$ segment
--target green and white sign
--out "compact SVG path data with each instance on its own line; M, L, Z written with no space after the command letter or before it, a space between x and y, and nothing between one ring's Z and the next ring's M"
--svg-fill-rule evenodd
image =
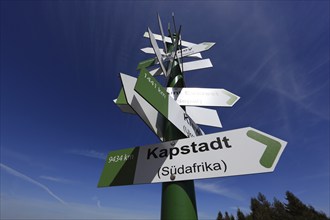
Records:
M240 97L224 89L206 88L176 88L170 87L166 89L172 98L173 97L179 105L186 106L211 106L232 107L240 98Z
M164 182L230 176L260 173L273 172L286 145L286 142L282 140L250 127L244 128L195 137L182 139L175 141L166 142L140 147L132 148L110 152L108 156L99 182L98 187Z
M121 73L120 76L123 85L123 89L120 93L118 99L117 97L116 104L125 112L133 112L137 113L140 117L153 132L163 141L164 139L163 129L164 127L164 120L168 120L161 114L151 105L142 97L137 93L134 89L137 79L134 77Z
M135 91L138 93L147 101L159 112L181 131L184 134L188 137L192 137L197 136L205 134L198 126L180 106L176 102L166 91L162 86L146 69L142 69L136 83L135 87Z

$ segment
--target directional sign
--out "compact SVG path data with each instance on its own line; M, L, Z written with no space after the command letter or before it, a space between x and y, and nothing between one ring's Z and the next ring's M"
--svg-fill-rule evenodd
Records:
M134 91L134 86L136 82L136 78L132 77L122 74L122 78L125 82L126 88L125 86L125 91L130 101L133 96L135 101L135 102L131 101L130 104L127 101L125 96L124 89L121 90L118 98L114 100L114 103L120 108L122 112L134 114L138 112L139 115L146 123L159 137L159 129L160 125L159 118L164 118L164 116L159 115L158 111L157 111L148 103L144 100L141 100L141 96ZM192 119L197 124L199 124L216 127L222 127L219 117L216 110L192 106L186 106L186 112ZM160 139L163 140L162 136L161 134ZM140 99L140 102L136 101ZM133 105L133 109L131 106L129 105ZM156 125L158 120L158 126Z
M189 42L185 41L182 41L182 46L189 47L191 47L197 44ZM159 41L162 41L162 36L157 34L153 33L154 38ZM172 39L169 37L165 36L165 42L170 43L172 43ZM148 38L150 38L150 36L148 32L145 32L143 36L143 37Z
M159 63L163 72L166 73L166 70L164 66L162 56L159 49L158 45L150 29L148 27L148 31L150 36L150 41L155 53Z
M198 126L180 106L176 102L166 91L159 83L146 69L142 69L139 76L134 89L138 93L175 126L184 134L188 137L203 135L204 133Z
M141 48L140 50L145 53L148 54L155 54L155 53L152 47L144 47L146 48ZM194 54L188 55L188 57L201 58L201 54L199 53ZM163 56L164 55L166 54L162 48L160 48L160 52Z
M182 139L175 141L165 142L142 147L138 147L110 152L108 156L101 176L97 187L163 182L178 181L206 178L221 177L269 172L273 172L286 145L286 142L250 127L244 128L195 137Z
M205 51L211 48L215 43L211 42L204 42L197 45L187 48L182 49L182 53L181 50L179 50L177 51L178 55L179 58L187 56L201 52Z
M185 72L189 71L196 70L200 69L213 67L212 63L211 63L210 59L202 59L202 60L187 62L181 63L183 64L183 68L180 64L180 67L181 71L185 71ZM149 73L154 76L161 75L163 75L161 68L157 68L159 69L150 70Z
M199 88L174 88L170 87L166 89L172 98L173 97L179 105L187 106L191 105L192 106L214 106L231 107L238 101L240 97L224 89Z
M160 113L156 110L143 98L139 94L134 91L134 87L136 83L137 79L128 75L121 73L120 75L123 86L123 93L120 94L116 101L122 104L118 106L123 110L127 110L124 112L132 112L132 110L138 114L141 118L147 125L160 139L160 140L164 140L163 128L165 119ZM127 103L123 109L124 103ZM125 95L123 98L123 94Z

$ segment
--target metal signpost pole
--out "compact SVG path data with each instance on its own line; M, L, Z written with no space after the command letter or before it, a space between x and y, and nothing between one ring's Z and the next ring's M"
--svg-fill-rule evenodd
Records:
M198 219L195 195L194 180L187 180L189 181L166 182L162 184L161 219L164 220L170 219L173 220L177 219L179 220L183 219L187 219L191 220ZM171 71L171 74L169 78L167 87L185 87L183 76L179 66L179 63L175 61L174 66ZM186 138L174 125L167 121L164 129L165 141L178 140L176 139ZM175 174L170 178L175 181Z

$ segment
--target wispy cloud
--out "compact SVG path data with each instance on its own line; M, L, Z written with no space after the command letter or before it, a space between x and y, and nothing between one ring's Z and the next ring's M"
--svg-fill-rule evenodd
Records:
M94 201L96 201L96 204L98 208L101 208L101 202L97 196L95 196L91 199Z
M0 198L1 207L0 218L3 219L73 219L120 219L157 219L158 213L159 212L150 210L146 211L136 209L128 211L127 209L123 208L107 207L95 206L94 204L76 203L68 203L65 207L57 202L45 200L41 200L33 198L17 197L12 197L8 196Z
M22 173L4 164L0 163L0 168L7 172L8 173L21 179L31 183L41 188L47 192L48 194L61 203L65 205L68 204L58 196L55 194L46 186L37 181Z
M39 178L55 182L62 183L73 183L73 181L62 178L47 176L40 176Z
M228 198L234 199L239 201L243 201L244 200L243 196L238 193L231 190L223 186L222 186L218 183L211 183L197 182L196 180L195 185L195 187L200 190L211 193L227 197Z
M104 160L105 160L107 156L106 154L102 152L98 152L94 150L71 150L70 153L77 155L93 158Z

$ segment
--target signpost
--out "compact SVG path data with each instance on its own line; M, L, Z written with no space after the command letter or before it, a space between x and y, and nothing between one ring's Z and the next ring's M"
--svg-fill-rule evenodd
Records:
M141 49L147 53L156 54L156 57L140 62L137 68L140 72L138 78L121 73L120 76L123 87L118 96L114 101L123 112L136 113L145 123L163 142L145 146L135 147L109 152L97 187L103 187L150 183L162 183L162 196L161 219L182 219L197 220L197 212L193 179L198 179L273 172L287 143L282 140L250 127L242 128L205 135L197 123L210 126L223 127L216 111L203 106L231 107L241 98L225 89L207 88L186 88L182 71L212 67L212 62L208 59L184 63L182 57L202 58L200 53L211 48L215 43L207 42L196 44L181 40L181 26L177 32L173 14L174 34L168 28L169 36L164 36L160 18L158 17L161 35L153 34L149 28L144 37L149 37L152 48ZM162 86L153 76L162 75L167 78L167 88ZM164 49L159 48L156 40L163 42ZM158 68L148 71L147 68L160 64Z
M99 187L122 185L165 182L189 180L250 174L270 172L274 171L277 163L286 145L286 142L257 130L250 127L215 133L196 137L182 139L144 146L110 152L106 161L105 167L99 182ZM128 177L127 173L131 174Z

